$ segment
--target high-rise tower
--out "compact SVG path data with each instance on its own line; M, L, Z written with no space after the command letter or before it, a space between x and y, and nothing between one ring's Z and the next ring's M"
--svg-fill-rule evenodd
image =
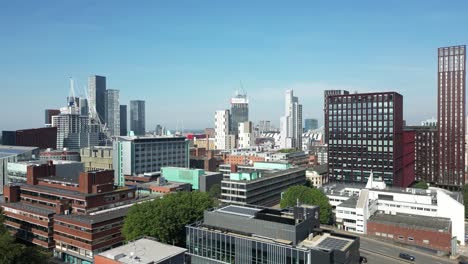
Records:
M237 135L238 133L238 127L239 123L245 122L249 120L248 101L247 94L237 94L235 98L231 98L231 109L230 113L231 115L230 134Z
M91 112L96 113L97 116L93 116L92 118L100 118L101 123L105 123L106 118L105 117L105 107L106 85L106 77L102 76L93 75L88 78L88 93L89 97L88 108L94 110Z
M145 127L145 101L141 100L132 100L134 101L130 101L130 128L134 133L136 136L141 135L139 136L145 135L146 132Z
M119 136L120 134L120 113L119 94L119 90L109 89L107 90L106 91L106 100L105 109L106 123L109 130L110 137L111 136Z
M287 90L285 98L285 116L281 117L280 123L281 127L281 148L293 148L302 149L302 134L303 130L302 125L302 106L299 102L298 97L293 96L293 90Z
M465 184L465 132L466 76L466 45L460 46L444 47L438 49L438 120L437 125L438 129L439 157L438 165L439 169L437 184L443 186L450 188L452 187L456 188Z

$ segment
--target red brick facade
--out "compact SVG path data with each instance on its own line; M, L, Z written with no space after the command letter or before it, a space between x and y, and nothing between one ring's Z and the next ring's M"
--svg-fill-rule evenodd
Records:
M371 236L388 239L397 242L413 245L440 251L449 252L451 249L451 231L445 232L440 232L436 230L420 229L409 228L403 226L380 223L376 222L368 221L367 226L367 234ZM388 236L393 234L393 238Z

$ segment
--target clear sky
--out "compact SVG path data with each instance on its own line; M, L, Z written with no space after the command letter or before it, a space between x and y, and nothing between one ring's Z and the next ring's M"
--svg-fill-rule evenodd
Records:
M44 109L64 106L69 90L68 77L73 76L78 82L77 94L81 94L89 74L107 75L108 88L121 90L121 104L127 104L130 99L146 99L146 129L152 129L157 123L174 128L178 120L187 128L213 127L215 110L229 108L229 99L239 87L241 80L250 100L250 119L255 122L259 120L271 120L277 125L284 109L284 91L291 87L303 105L303 116L323 119L323 89L348 89L352 91L397 91L404 95L404 115L409 124L418 124L421 120L436 116L436 53L438 47L468 43L468 1L417 1L413 0L383 1L203 1L130 1L102 0L10 1L2 0L0 9L0 130L38 127L43 124Z

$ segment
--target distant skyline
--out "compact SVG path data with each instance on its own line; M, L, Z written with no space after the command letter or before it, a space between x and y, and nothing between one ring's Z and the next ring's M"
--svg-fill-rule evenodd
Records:
M255 124L260 120L270 120L277 128L284 109L284 94L287 89L293 89L303 106L303 118L316 118L323 126L323 91L329 89L345 89L351 92L396 91L404 96L404 117L408 124L419 124L423 120L437 116L437 47L468 44L468 1L410 1L406 0L386 1L343 1L331 3L326 1L194 1L119 1L4 1L0 10L0 51L2 62L0 66L0 131L44 126L44 109L64 107L69 91L69 76L76 80L76 95L83 95L89 74L107 76L107 89L120 89L120 104L129 105L129 100L146 100L146 130L153 130L157 123L172 129L183 124L185 129L200 129L214 126L214 111L230 108L229 101L240 88L240 80L249 97L249 117Z

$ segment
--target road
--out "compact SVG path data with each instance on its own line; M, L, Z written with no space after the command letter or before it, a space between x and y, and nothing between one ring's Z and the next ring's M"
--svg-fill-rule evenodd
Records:
M361 236L360 243L361 252L363 256L371 256L368 259L368 263L419 263L424 264L428 263L435 264L452 264L457 262L446 258L442 258L434 256L421 252L399 247L399 246L362 237ZM397 258L400 252L407 253L415 257L415 261L412 262Z

